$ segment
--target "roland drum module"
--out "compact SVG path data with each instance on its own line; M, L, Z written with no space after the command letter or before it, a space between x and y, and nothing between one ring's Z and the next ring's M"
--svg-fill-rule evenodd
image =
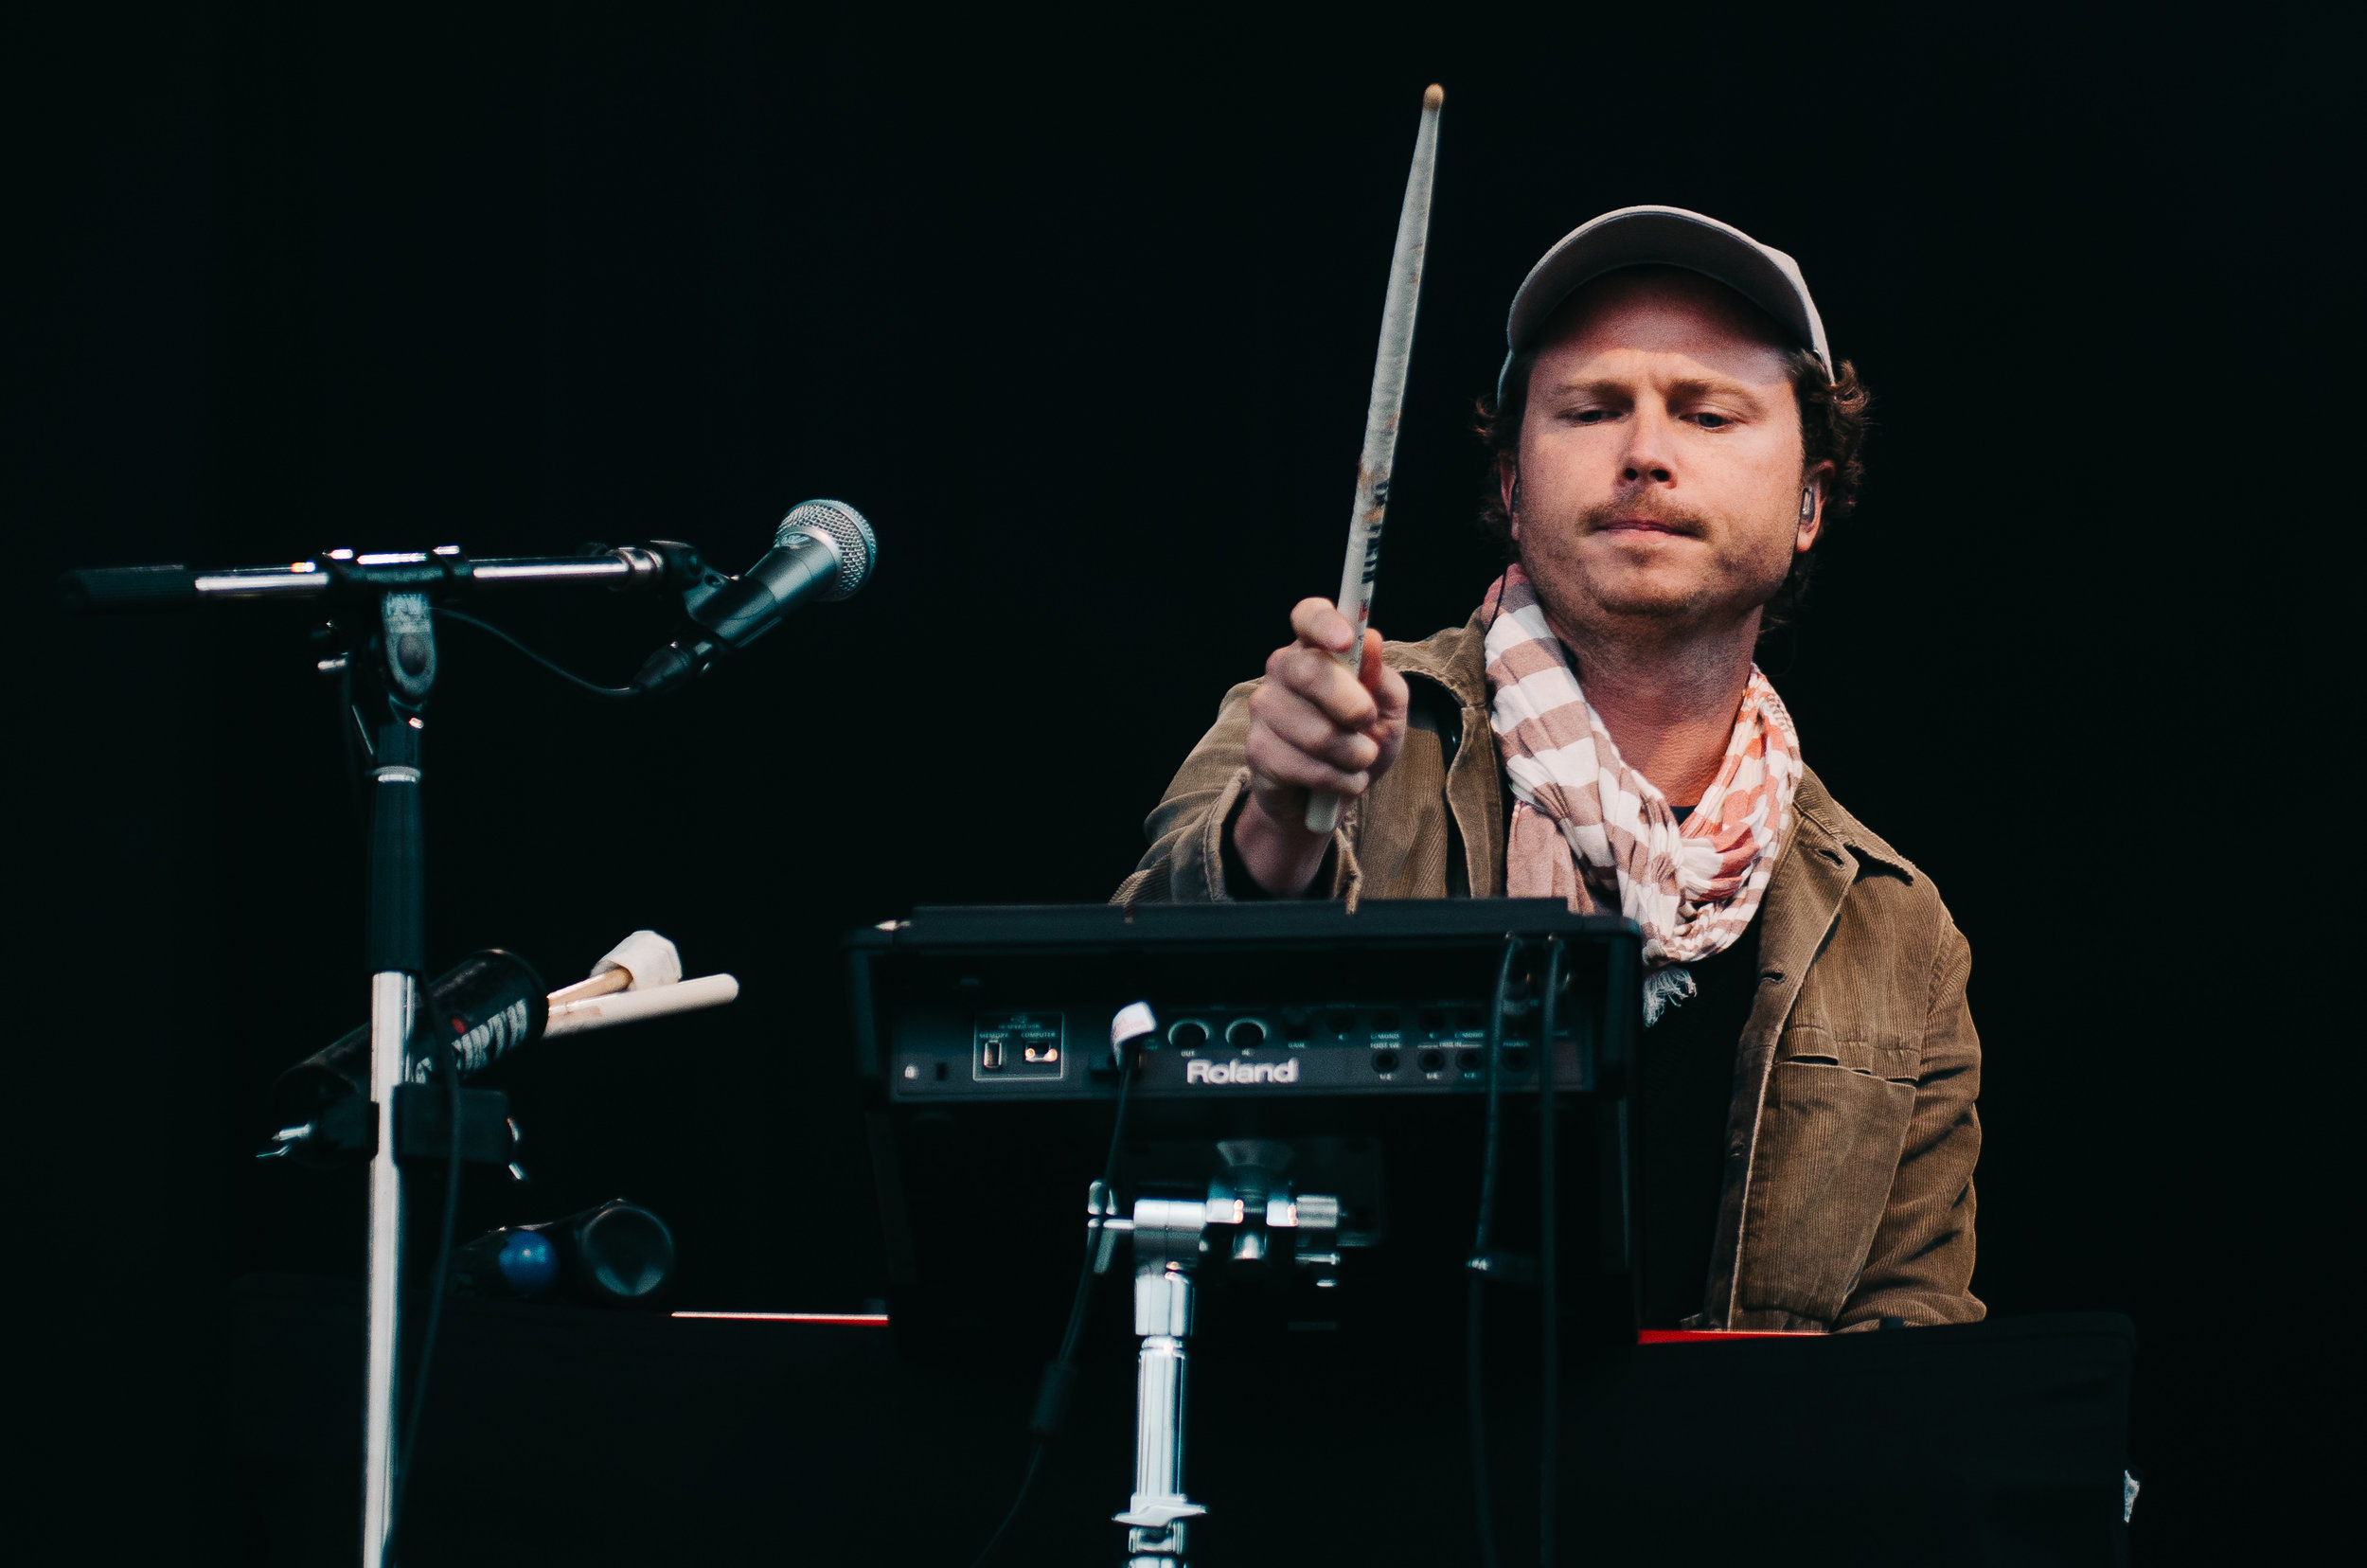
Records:
M1347 1096L1480 1093L1494 987L1507 939L1524 938L1528 981L1548 936L1565 938L1572 998L1558 1019L1556 1081L1568 1090L1610 1087L1630 1054L1637 1008L1605 1005L1637 987L1635 929L1623 919L1574 916L1553 900L1371 900L1351 916L1338 903L942 908L851 935L848 945L863 1071L892 1104L1112 1098L1117 1079L1108 1040L1112 1017L1129 1002L1148 1002L1160 1025L1142 1049L1133 1094L1148 1098L1258 1095ZM1533 985L1515 985L1504 1025L1505 1088L1534 1091L1543 1060Z

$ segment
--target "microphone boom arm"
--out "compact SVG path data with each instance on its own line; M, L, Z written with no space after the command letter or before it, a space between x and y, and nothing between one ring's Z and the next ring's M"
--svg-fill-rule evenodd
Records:
M393 592L424 593L436 597L540 584L593 585L620 590L684 590L690 611L730 580L705 565L695 546L672 541L653 541L578 555L471 559L452 544L427 550L360 553L342 549L283 564L200 571L179 564L82 569L64 572L58 580L58 596L68 612L94 614L169 610L207 603L302 601Z

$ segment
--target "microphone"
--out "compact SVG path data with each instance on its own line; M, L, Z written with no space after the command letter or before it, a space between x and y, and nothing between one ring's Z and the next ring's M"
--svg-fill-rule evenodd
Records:
M788 612L810 598L830 602L845 599L864 586L877 558L876 537L868 522L849 505L832 500L812 500L796 506L777 527L775 544L747 573L704 597L685 598L689 616L702 633L680 638L652 654L632 680L632 690L645 695L670 689L698 676L727 653L740 651L772 629Z

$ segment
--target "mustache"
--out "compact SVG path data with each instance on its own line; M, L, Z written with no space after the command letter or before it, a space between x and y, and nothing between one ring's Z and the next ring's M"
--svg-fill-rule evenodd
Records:
M1581 516L1582 533L1590 534L1623 525L1642 522L1687 537L1705 538L1709 530L1707 523L1699 513L1629 499L1590 508Z

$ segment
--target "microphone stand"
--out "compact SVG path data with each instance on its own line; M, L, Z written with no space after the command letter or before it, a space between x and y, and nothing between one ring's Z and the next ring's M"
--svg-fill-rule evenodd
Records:
M662 542L579 557L470 561L454 545L428 551L358 555L347 549L286 565L202 574L178 566L96 569L64 574L59 588L67 609L80 612L151 611L197 603L328 599L336 624L347 634L357 699L366 706L370 738L365 951L370 978L370 1090L376 1132L369 1182L362 1568L386 1568L400 1473L413 1455L400 1452L400 1348L404 1297L406 1194L396 1128L397 1089L414 1075L411 1045L425 969L422 715L436 678L436 599L486 589L530 583L586 583L617 588L681 588L688 598L712 593L721 580L688 545Z

